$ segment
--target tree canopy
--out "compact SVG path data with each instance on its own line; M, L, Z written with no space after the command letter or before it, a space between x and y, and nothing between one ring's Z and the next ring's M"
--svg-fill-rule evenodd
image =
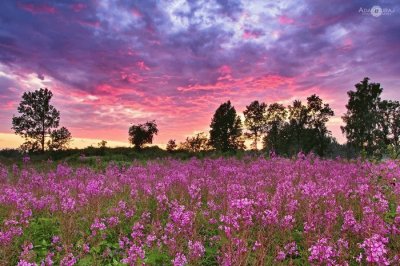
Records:
M268 107L266 117L265 132L266 134L263 140L263 145L265 149L272 151L281 150L282 145L286 142L284 135L282 132L285 126L287 115L287 111L283 105L278 103L273 103Z
M217 150L225 152L226 151L234 150L244 148L244 142L241 138L242 132L241 118L236 114L236 109L232 106L230 101L227 101L219 106L214 115L210 127L210 142L211 146Z
M301 151L307 153L314 152L322 156L325 154L332 139L326 125L333 113L329 105L324 103L320 97L314 94L307 98L307 103L305 106L300 100L295 100L292 104L286 107L278 103L274 103L269 106L266 113L265 136L263 140L264 148L269 151L272 151L280 155L291 156Z
M259 103L258 101L254 101L249 105L248 105L243 113L245 118L244 123L248 131L246 134L247 137L253 140L252 147L253 149L257 150L258 141L262 134L264 130L267 119L266 114L267 103Z
M326 124L329 120L334 114L333 110L330 108L329 104L324 104L321 98L314 94L307 98L307 108L308 118L307 125L311 132L312 139L309 141L313 141L315 149L318 155L323 156L330 142L330 138L331 132L327 129Z
M342 132L347 136L348 144L354 146L359 151L364 150L368 155L372 155L378 144L377 141L379 138L380 133L378 128L379 122L379 104L381 100L380 95L383 89L381 87L379 83L371 83L367 77L355 85L356 91L348 91L349 100L346 106L347 111L342 118L346 126L341 126Z
M204 132L201 132L196 134L196 135L191 137L187 137L185 141L181 143L179 147L181 150L185 150L191 152L196 152L203 151L211 149L210 148L209 140Z
M67 147L71 139L71 133L64 127L58 129L60 118L60 113L54 106L50 104L53 94L49 89L41 89L30 92L26 92L22 95L22 99L17 109L21 116L13 116L12 121L12 128L15 132L17 134L25 138L25 142L21 147L22 150L27 151L35 151L39 150L43 151L47 148L52 149L62 149ZM50 137L50 141L46 142L46 137Z
M129 136L129 140L134 146L134 148L138 150L142 149L143 145L146 144L151 144L153 141L154 135L157 135L158 131L157 125L154 120L152 121L148 121L144 124L133 125L130 127L128 132Z
M167 144L166 146L166 150L170 152L174 151L177 147L176 140L174 139L170 139Z
M52 131L50 135L50 139L48 142L48 146L50 150L61 150L68 146L68 143L71 141L72 137L72 136L68 129L64 127L62 127L58 129Z

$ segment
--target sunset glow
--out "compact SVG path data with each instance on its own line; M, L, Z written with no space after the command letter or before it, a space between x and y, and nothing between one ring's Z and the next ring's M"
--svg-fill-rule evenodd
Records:
M296 99L303 100L315 93L332 106L335 115L327 125L339 142L345 142L340 130L341 119L347 100L347 92L366 76L383 86L383 98L400 100L400 3L395 1L330 1L329 5L323 1L207 1L113 1L109 0L77 1L17 1L0 1L0 148L17 148L21 142L11 129L11 117L17 113L17 107L23 92L46 87L54 93L53 104L61 113L61 124L67 126L75 139L71 146L84 147L105 139L112 146L128 145L128 127L133 123L140 123L155 119L160 131L154 142L162 147L171 138L182 141L185 137L201 131L208 132L211 118L215 110L222 102L230 100L240 113L253 100L289 104ZM360 8L370 8L376 4L396 11L392 14L383 14L378 17L360 12Z

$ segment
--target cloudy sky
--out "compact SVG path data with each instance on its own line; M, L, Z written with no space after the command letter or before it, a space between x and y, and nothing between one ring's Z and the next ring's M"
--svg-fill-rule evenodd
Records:
M72 0L42 1L4 0L0 2L0 147L17 147L20 140L11 132L11 120L23 92L46 87L54 92L53 104L61 111L61 124L69 128L75 138L73 146L84 146L103 138L114 145L127 143L129 124L156 119L160 132L154 142L161 144L172 138L181 141L187 136L199 131L207 131L214 111L223 101L230 100L240 113L252 100L289 104L295 99L304 99L315 92L333 107L335 116L328 125L339 142L344 140L339 128L347 99L346 92L367 75L373 82L380 82L384 89L383 98L400 100L400 1L339 0L333 1L265 1L216 0L212 1L176 0L139 1L115 0L76 1ZM373 16L366 11L377 4L385 11L379 16Z

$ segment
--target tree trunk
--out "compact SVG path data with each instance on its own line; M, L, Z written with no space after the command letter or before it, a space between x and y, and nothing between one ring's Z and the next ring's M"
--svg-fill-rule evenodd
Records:
M45 148L45 122L44 115L43 113L42 126L42 138L41 143L42 141L41 145L42 143L42 152L44 152Z
M258 150L257 143L258 136L258 132L256 130L255 134L254 145L255 150Z

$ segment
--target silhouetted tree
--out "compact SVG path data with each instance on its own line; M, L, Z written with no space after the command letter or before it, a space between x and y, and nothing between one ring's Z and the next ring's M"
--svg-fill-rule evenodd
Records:
M333 114L329 104L324 104L322 100L315 94L307 98L307 106L303 105L300 100L295 100L292 105L289 105L287 109L281 104L275 103L270 105L267 111L267 122L265 126L266 135L263 140L264 148L269 151L273 151L277 154L291 156L296 154L301 151L308 153L313 151L323 157L331 141L330 131L326 127L326 123Z
M63 147L67 145L71 138L69 131L65 128L53 131L55 129L59 126L60 114L56 108L49 103L53 95L51 91L46 88L45 89L41 89L30 92L25 92L22 97L22 100L19 105L18 112L22 115L18 116L13 116L12 121L12 128L15 132L17 134L25 138L25 142L21 147L22 150L27 151L35 151L39 150L44 151L46 147L46 144L58 142L58 147ZM46 143L46 139L49 135L52 139L51 141ZM69 134L66 134L67 130Z
M98 143L98 147L102 149L105 149L107 144L107 141L103 140L102 140Z
M180 149L185 150L191 152L197 152L207 150L211 149L210 148L209 141L207 137L204 132L200 132L195 135L195 136L186 138L185 142L180 143Z
M260 138L266 123L266 112L267 104L263 103L259 103L258 101L254 101L248 106L246 106L246 110L243 113L245 118L244 123L249 132L245 132L246 138L247 137L254 140L253 141L252 145L253 149L257 150L257 145L259 137Z
M289 133L291 136L292 143L294 144L294 148L293 152L297 154L299 152L303 150L303 144L307 142L305 138L306 127L308 119L308 112L307 107L303 105L301 101L295 100L292 105L289 106Z
M266 123L264 129L266 134L263 140L263 147L269 151L273 151L279 154L282 154L282 145L287 145L287 137L283 134L283 130L287 116L287 112L285 108L282 104L276 103L272 103L268 108L266 114Z
M174 151L177 147L176 141L174 139L170 139L167 144L166 149L166 150L170 152Z
M132 125L129 129L129 142L133 144L135 149L139 150L142 149L143 145L146 144L151 144L153 140L154 135L157 135L158 131L157 126L154 120L153 121L149 121L144 124Z
M241 118L237 116L235 108L232 106L230 101L227 101L219 106L214 115L210 127L211 127L210 134L210 142L211 146L217 150L225 152L226 151L239 149L244 147L244 143L241 138L242 132Z
M48 146L50 150L62 150L67 149L72 138L72 136L68 129L64 127L62 127L59 129L53 130L50 135L50 139L48 142Z
M24 153L29 153L41 150L40 142L39 141L31 140L27 140L18 148Z
M365 150L367 155L372 155L377 146L380 134L378 129L379 119L379 108L380 96L382 89L379 83L370 83L367 77L362 82L355 84L356 91L348 91L349 100L347 106L346 104L347 111L342 118L345 124L341 129L346 136L349 144L354 146L358 152L359 151Z
M327 129L326 124L329 120L334 114L334 113L328 104L324 104L321 98L314 94L307 98L307 115L308 119L307 124L307 128L311 130L307 132L312 135L311 136L310 142L314 142L315 150L319 156L323 156L331 140L330 136L331 132Z

